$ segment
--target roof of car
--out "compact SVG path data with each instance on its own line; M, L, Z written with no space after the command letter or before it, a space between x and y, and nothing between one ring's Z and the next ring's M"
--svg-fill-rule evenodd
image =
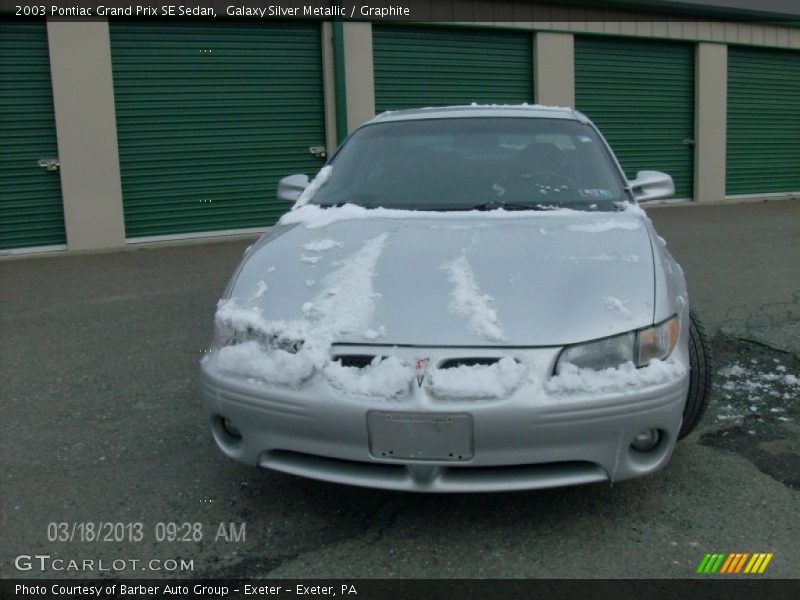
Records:
M561 107L523 104L519 105L485 105L471 104L473 105L420 108L416 109L382 112L367 123L413 120L475 117L519 117L542 118L564 119L585 121L586 119L580 112L568 107Z

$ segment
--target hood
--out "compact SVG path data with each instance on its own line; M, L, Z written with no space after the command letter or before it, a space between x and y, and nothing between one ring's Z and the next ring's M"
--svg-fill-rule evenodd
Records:
M312 225L301 223L278 225L248 252L230 294L237 305L257 310L267 322L302 323L308 328L333 326L337 342L430 346L549 346L569 344L604 337L652 324L654 307L654 273L650 237L643 217L636 209L614 213L590 213L569 211L506 213L507 218L493 218L490 213L447 214L447 218L428 216L347 219Z

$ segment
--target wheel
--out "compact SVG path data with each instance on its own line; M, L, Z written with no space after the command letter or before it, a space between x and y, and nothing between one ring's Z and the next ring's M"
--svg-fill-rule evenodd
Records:
M683 415L683 420L678 438L682 438L691 433L702 417L707 407L711 384L711 352L709 342L704 327L694 312L690 310L689 346L690 368L690 383Z

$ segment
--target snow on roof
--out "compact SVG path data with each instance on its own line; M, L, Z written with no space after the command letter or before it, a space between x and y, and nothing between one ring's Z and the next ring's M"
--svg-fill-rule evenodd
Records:
M579 112L570 107L562 107L533 104L520 104L516 105L500 104L478 104L474 103L470 105L435 107L429 107L396 111L385 111L366 123L412 120L475 117L522 117L567 119L585 121L585 117Z

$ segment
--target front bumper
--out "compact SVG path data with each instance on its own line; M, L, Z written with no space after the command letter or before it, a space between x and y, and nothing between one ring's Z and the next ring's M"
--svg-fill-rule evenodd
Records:
M585 395L555 396L547 394L540 383L528 383L506 398L488 401L436 401L414 382L408 396L398 401L349 396L335 391L318 378L299 389L270 386L225 375L214 368L213 359L202 362L202 389L204 408L217 444L226 455L244 463L327 481L387 489L430 492L504 491L553 487L604 481L618 481L654 473L668 462L677 438L689 384L689 374L665 383L622 392ZM464 460L420 460L377 457L371 453L367 414L372 411L442 415L469 415L472 422L474 453ZM646 452L634 451L630 444L639 431L658 428L662 436L657 446ZM542 373L550 372L558 349L526 350ZM230 435L221 422L227 417L241 433L240 440ZM425 350L433 365L448 351ZM409 353L420 354L419 349L409 349Z

